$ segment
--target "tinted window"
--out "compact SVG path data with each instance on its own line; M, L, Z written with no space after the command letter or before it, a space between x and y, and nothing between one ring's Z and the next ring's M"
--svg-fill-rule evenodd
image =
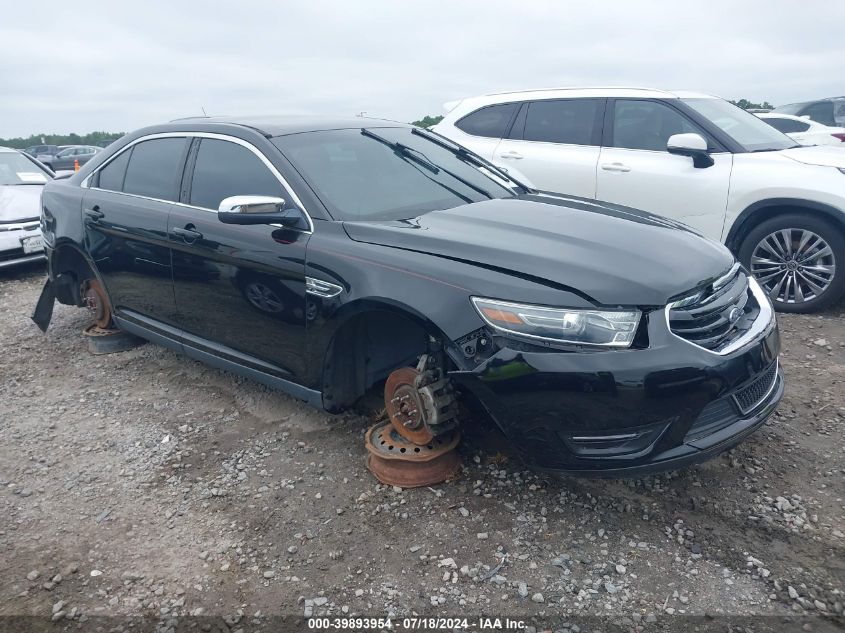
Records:
M361 129L318 131L279 137L272 140L299 171L336 220L387 220L410 219L431 211L451 208L493 198L514 197L514 193L475 165L461 159L452 152L406 128L371 128L371 132L380 136L381 140L363 134Z
M814 103L808 106L801 111L801 115L808 116L813 120L822 124L831 126L835 126L836 124L834 117L834 107L833 102L828 101Z
M781 118L765 118L761 119L776 129L784 133L790 133L803 132L809 129L809 124L794 120Z
M673 135L684 133L697 133L706 137L703 132L670 106L659 102L642 100L617 100L615 104L611 145L615 147L666 152L668 139Z
M234 195L257 195L285 197L285 193L279 181L259 158L245 147L230 142L213 139L202 139L198 152L191 185L190 204L197 206L216 210L223 199Z
M681 101L696 111L700 115L718 127L748 152L755 151L773 151L797 146L794 140L775 129L756 116L726 101L716 98L686 98Z
M583 145L591 145L594 131L599 101L595 99L575 99L571 100L555 100L535 101L530 103L527 111L523 136L523 140Z
M165 200L177 201L177 193L180 180L183 156L186 143L185 138L164 138L141 142L134 146L125 177L123 192Z
M518 105L512 103L495 105L482 108L460 119L455 125L463 131L471 135L496 138L503 137Z
M120 154L99 171L97 188L119 192L123 190L123 183L126 169L132 150L130 149Z

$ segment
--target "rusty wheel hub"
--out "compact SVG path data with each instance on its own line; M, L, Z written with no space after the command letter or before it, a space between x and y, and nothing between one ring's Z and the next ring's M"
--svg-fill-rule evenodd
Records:
M371 427L367 432L365 438L365 446L368 450L367 463L369 469L381 483L409 488L438 484L455 475L460 467L460 458L455 448L460 440L459 433L455 430L433 437L429 443L421 446L411 442L398 433L396 428L391 424L382 424Z
M434 434L427 424L425 409L421 394L415 386L420 374L415 368L405 367L396 370L389 375L385 385L385 405L392 424L395 429L403 438L417 445L425 445L433 439Z
M88 280L83 295L84 302L96 326L103 329L108 329L111 324L111 310L108 298L102 285L97 279Z

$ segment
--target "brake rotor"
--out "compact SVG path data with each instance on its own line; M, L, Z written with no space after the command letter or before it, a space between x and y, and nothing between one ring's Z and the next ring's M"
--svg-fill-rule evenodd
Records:
M92 279L87 282L83 296L84 302L96 326L103 329L108 329L111 324L111 310L108 298L102 285L97 279Z
M410 367L403 367L392 372L386 380L384 396L386 411L395 430L405 439L415 444L422 446L428 444L435 436L427 423L425 409L420 393L415 385L420 373L417 369Z
M459 455L455 449L460 439L459 433L454 430L435 437L427 444L421 446L410 442L400 435L391 423L372 426L367 432L365 438L365 446L368 450L367 465L372 474L382 483L407 488L426 486L438 484L455 475L458 471L461 464Z

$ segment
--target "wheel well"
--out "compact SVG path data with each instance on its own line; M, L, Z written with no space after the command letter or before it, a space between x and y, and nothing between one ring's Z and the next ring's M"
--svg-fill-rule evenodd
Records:
M385 379L396 368L416 364L417 359L429 349L430 338L435 334L427 327L411 316L386 309L369 311L352 316L334 335L325 355L322 376L323 407L332 412L338 412L352 405L374 385Z
M51 265L53 277L57 282L57 297L61 303L79 306L83 305L80 285L82 281L95 277L94 271L84 256L76 247L66 244L57 247L52 256Z
M813 203L797 201L791 202L774 202L753 205L744 211L733 225L725 242L728 247L736 254L744 237L758 224L773 217L790 213L802 213L808 216L831 221L845 231L845 215L833 208Z

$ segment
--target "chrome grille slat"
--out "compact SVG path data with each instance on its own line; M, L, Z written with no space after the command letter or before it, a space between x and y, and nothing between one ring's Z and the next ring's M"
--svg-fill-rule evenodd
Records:
M696 301L679 307L668 306L667 313L670 330L676 335L694 344L709 350L718 352L747 331L760 309L759 303L753 296L750 290L748 277L744 270L734 266L731 276L726 275L710 285Z

